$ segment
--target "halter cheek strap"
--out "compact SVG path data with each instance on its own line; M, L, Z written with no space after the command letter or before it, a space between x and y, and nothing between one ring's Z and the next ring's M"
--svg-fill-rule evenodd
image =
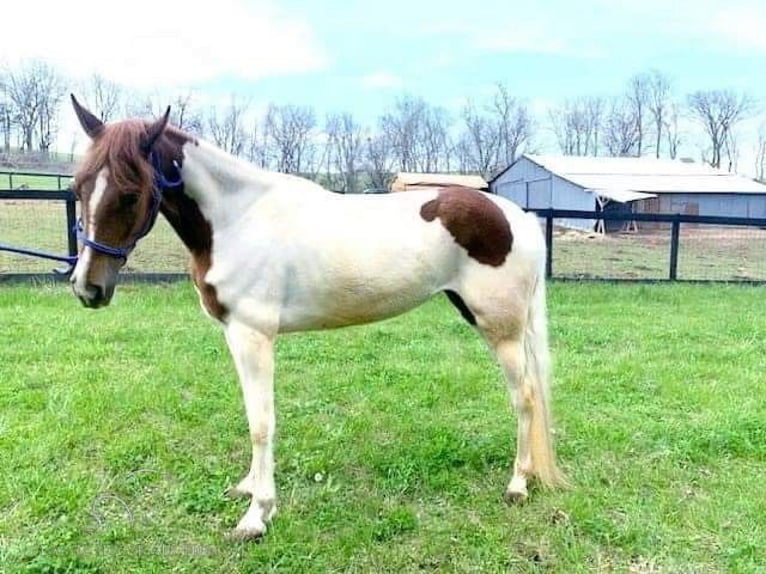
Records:
M184 183L180 175L180 167L174 160L173 164L178 172L178 179L171 181L164 176L161 167L161 161L157 152L152 152L150 158L153 168L154 183L152 193L152 204L149 214L140 231L131 241L127 247L113 247L88 238L85 233L83 221L80 217L75 226L75 233L79 242L99 253L126 261L129 255L135 247L138 241L147 235L151 230L158 215L162 199L162 192L167 189L177 188Z

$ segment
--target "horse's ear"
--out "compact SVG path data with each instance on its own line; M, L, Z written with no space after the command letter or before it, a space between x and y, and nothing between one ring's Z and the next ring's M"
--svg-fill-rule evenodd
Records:
M74 94L70 94L71 100L76 114L81 126L87 135L92 139L96 138L104 129L104 123L97 117L81 105L80 104L75 97Z
M163 116L157 120L149 127L145 136L141 144L141 149L144 155L149 155L158 139L162 134L168 123L171 107L168 106Z

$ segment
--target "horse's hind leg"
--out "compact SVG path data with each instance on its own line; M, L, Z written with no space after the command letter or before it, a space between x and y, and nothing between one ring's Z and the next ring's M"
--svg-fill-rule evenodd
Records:
M534 477L545 487L564 486L568 484L566 478L557 467L553 445L550 409L547 334L539 318L535 318L536 325L522 330L518 337L509 337L497 339L488 338L508 382L510 397L518 419L517 448L512 477L505 492L505 498L508 503L526 500L528 479Z
M533 413L532 404L533 400L532 391L524 380L524 372L525 368L523 346L520 340L507 339L493 344L493 349L507 381L511 403L516 413L518 423L516 456L514 461L512 478L506 489L504 498L509 503L525 500L528 495L527 486L527 480L534 472L530 448L530 436Z
M517 447L512 476L505 493L506 501L511 502L524 500L528 496L527 479L534 477L544 486L549 487L568 484L556 464L551 426L549 387L550 379L550 365L544 295L539 285L533 292L528 306L519 301L488 301L482 304L472 306L476 319L478 329L494 352L507 381L511 400L518 419Z
M266 532L266 524L276 512L276 492L274 478L273 444L275 428L275 416L273 394L273 376L274 372L273 339L237 322L230 322L225 329L226 337L240 380L252 443L252 461L249 473L233 490L233 494L251 495L250 507L235 529L234 535L241 538L258 538Z

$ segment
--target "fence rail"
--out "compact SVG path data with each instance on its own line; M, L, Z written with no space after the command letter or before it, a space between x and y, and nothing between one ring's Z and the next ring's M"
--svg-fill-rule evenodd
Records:
M545 221L545 232L547 247L546 272L547 278L562 278L624 280L669 280L766 282L766 218L758 218L617 212L599 212L551 209L529 209ZM611 270L602 270L596 276L591 272L556 272L557 248L563 241L556 238L557 220L570 220L640 222L652 224L656 229L595 235L607 244L605 249L592 249L593 234L580 232L579 240L575 235L574 242L580 244L580 258L586 258L591 266L596 266L595 257L611 249L610 259L620 261L614 255L626 250L630 256L623 266L614 265ZM664 233L667 240L666 274L657 276L656 266L661 257L657 252L657 247L661 247ZM701 255L707 259L701 266L690 257L690 263L684 267L685 274L679 275L679 262L686 245L689 255ZM650 276L641 276L630 270L630 264L639 269L647 270L647 260L655 265L655 273ZM566 227L558 226L561 235L567 233ZM640 259L642 246L645 260ZM699 275L706 270L706 276Z
M31 171L8 171L0 170L0 189L14 190L21 189L26 189L44 185L46 189L66 190L73 176L69 174L59 173L51 173Z
M766 219L668 214L649 214L542 209L532 211L543 220L548 248L546 270L548 278L647 281L673 281L680 280L750 282L766 283ZM74 229L77 213L76 197L70 190L25 189L0 191L0 244L64 255L77 255L77 244ZM124 281L163 281L186 277L188 256L183 246L164 220L159 220L152 233L139 245L121 274ZM0 282L60 279L48 263L0 250ZM576 231L561 225L564 221L585 220L591 228L597 220L634 222L633 231L601 234L594 231Z

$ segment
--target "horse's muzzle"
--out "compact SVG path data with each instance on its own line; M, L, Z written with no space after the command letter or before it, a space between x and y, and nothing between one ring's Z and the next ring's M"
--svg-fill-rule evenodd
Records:
M110 302L114 291L114 286L105 288L99 285L88 283L84 286L80 286L76 283L73 283L73 291L85 308L95 309L107 306Z

